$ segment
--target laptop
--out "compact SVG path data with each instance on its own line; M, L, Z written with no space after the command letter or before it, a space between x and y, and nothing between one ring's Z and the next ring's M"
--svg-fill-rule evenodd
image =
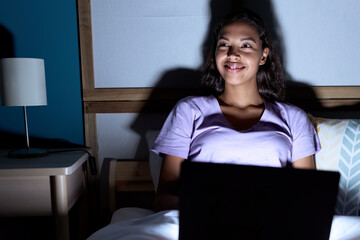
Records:
M338 172L252 166L184 161L181 166L179 189L179 239L280 239L314 239L318 240L329 239L333 215L334 215L340 175Z

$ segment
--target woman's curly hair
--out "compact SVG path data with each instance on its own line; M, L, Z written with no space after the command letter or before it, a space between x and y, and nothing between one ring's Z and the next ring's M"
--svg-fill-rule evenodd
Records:
M204 67L204 71L202 75L201 81L207 90L210 90L211 94L218 96L224 91L224 80L217 69L215 57L216 46L220 32L224 27L235 22L243 22L255 27L262 42L262 49L269 48L269 54L265 64L260 66L257 75L257 82L260 95L267 100L283 100L285 96L285 90L284 77L282 65L276 49L275 49L269 32L261 18L257 15L249 10L243 10L235 14L230 15L218 23L215 28L213 34L212 44Z

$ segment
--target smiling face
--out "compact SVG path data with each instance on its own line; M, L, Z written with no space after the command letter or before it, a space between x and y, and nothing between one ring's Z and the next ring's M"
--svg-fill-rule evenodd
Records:
M239 85L247 83L256 84L256 75L260 65L264 65L269 52L269 48L262 49L262 43L254 26L239 21L225 26L220 32L218 39L215 55L217 69L225 81L225 85Z

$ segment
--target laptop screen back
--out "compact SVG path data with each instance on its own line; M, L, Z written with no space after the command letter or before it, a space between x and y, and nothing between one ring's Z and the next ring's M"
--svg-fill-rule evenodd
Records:
M184 161L181 168L179 192L180 224L179 239L328 239L330 231L335 206L340 174L336 172L280 168L207 163Z

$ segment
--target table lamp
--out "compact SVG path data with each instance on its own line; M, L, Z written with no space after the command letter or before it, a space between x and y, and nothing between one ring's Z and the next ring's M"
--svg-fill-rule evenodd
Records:
M34 148L30 148L26 107L29 106L34 106L47 105L45 75L44 60L35 58L2 58L0 61L0 79L1 101L3 106L22 106L23 108L25 129L26 141L26 148L15 150L8 153L9 157L16 157L20 158L29 157L37 157L47 155L47 151L44 149Z

